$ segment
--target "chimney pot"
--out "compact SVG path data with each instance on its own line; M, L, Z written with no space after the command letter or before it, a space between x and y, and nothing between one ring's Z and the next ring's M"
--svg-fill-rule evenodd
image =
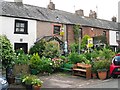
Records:
M50 2L47 8L51 10L55 10L55 5L52 1L51 3L51 0L50 1Z
M117 20L117 19L114 15L112 18L113 23L114 22L118 21Z
M77 15L84 16L84 10L80 9L81 10L76 10L75 13Z
M90 10L89 17L91 18L95 18L96 20L97 16L97 13L94 11Z
M17 2L22 3L24 1L22 0L14 0L14 2Z

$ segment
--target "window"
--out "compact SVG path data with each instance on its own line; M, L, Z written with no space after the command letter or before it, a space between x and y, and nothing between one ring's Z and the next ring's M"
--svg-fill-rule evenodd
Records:
M54 24L54 29L53 34L61 35L60 34L60 30L61 26L55 25Z
M28 26L28 22L26 21L19 20L15 20L15 29L14 33L19 34L28 34L28 29L27 31Z
M116 32L116 40L120 40L120 33L118 32Z

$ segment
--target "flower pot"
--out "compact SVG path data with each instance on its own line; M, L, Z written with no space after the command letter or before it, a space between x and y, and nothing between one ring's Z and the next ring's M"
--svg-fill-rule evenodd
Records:
M8 75L7 80L9 84L15 83L15 77L11 76L9 76Z
M98 71L98 75L99 79L104 80L106 79L107 75L107 71Z
M108 69L107 74L107 78L110 78L111 77L110 72Z
M95 79L97 78L97 74L96 73L92 73L92 78Z
M17 77L15 77L15 83L17 84L21 84L22 82L21 83L21 78Z
M33 90L40 90L40 87L42 86L33 85L32 88L33 86Z

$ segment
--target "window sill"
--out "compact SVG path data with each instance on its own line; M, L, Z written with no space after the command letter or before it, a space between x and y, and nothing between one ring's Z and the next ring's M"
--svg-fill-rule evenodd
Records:
M28 35L28 33L24 33L18 32L14 32L14 34L24 34Z

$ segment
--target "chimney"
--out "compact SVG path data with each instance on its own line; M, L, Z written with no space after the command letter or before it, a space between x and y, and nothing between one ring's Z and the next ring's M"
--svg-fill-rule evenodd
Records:
M112 18L113 23L114 22L118 21L117 20L117 19L114 15Z
M55 10L55 4L50 0L50 2L47 8L51 10Z
M80 10L76 10L75 13L77 15L84 16L84 12L81 8Z
M97 13L94 11L90 10L89 17L92 18L96 19L97 17Z

